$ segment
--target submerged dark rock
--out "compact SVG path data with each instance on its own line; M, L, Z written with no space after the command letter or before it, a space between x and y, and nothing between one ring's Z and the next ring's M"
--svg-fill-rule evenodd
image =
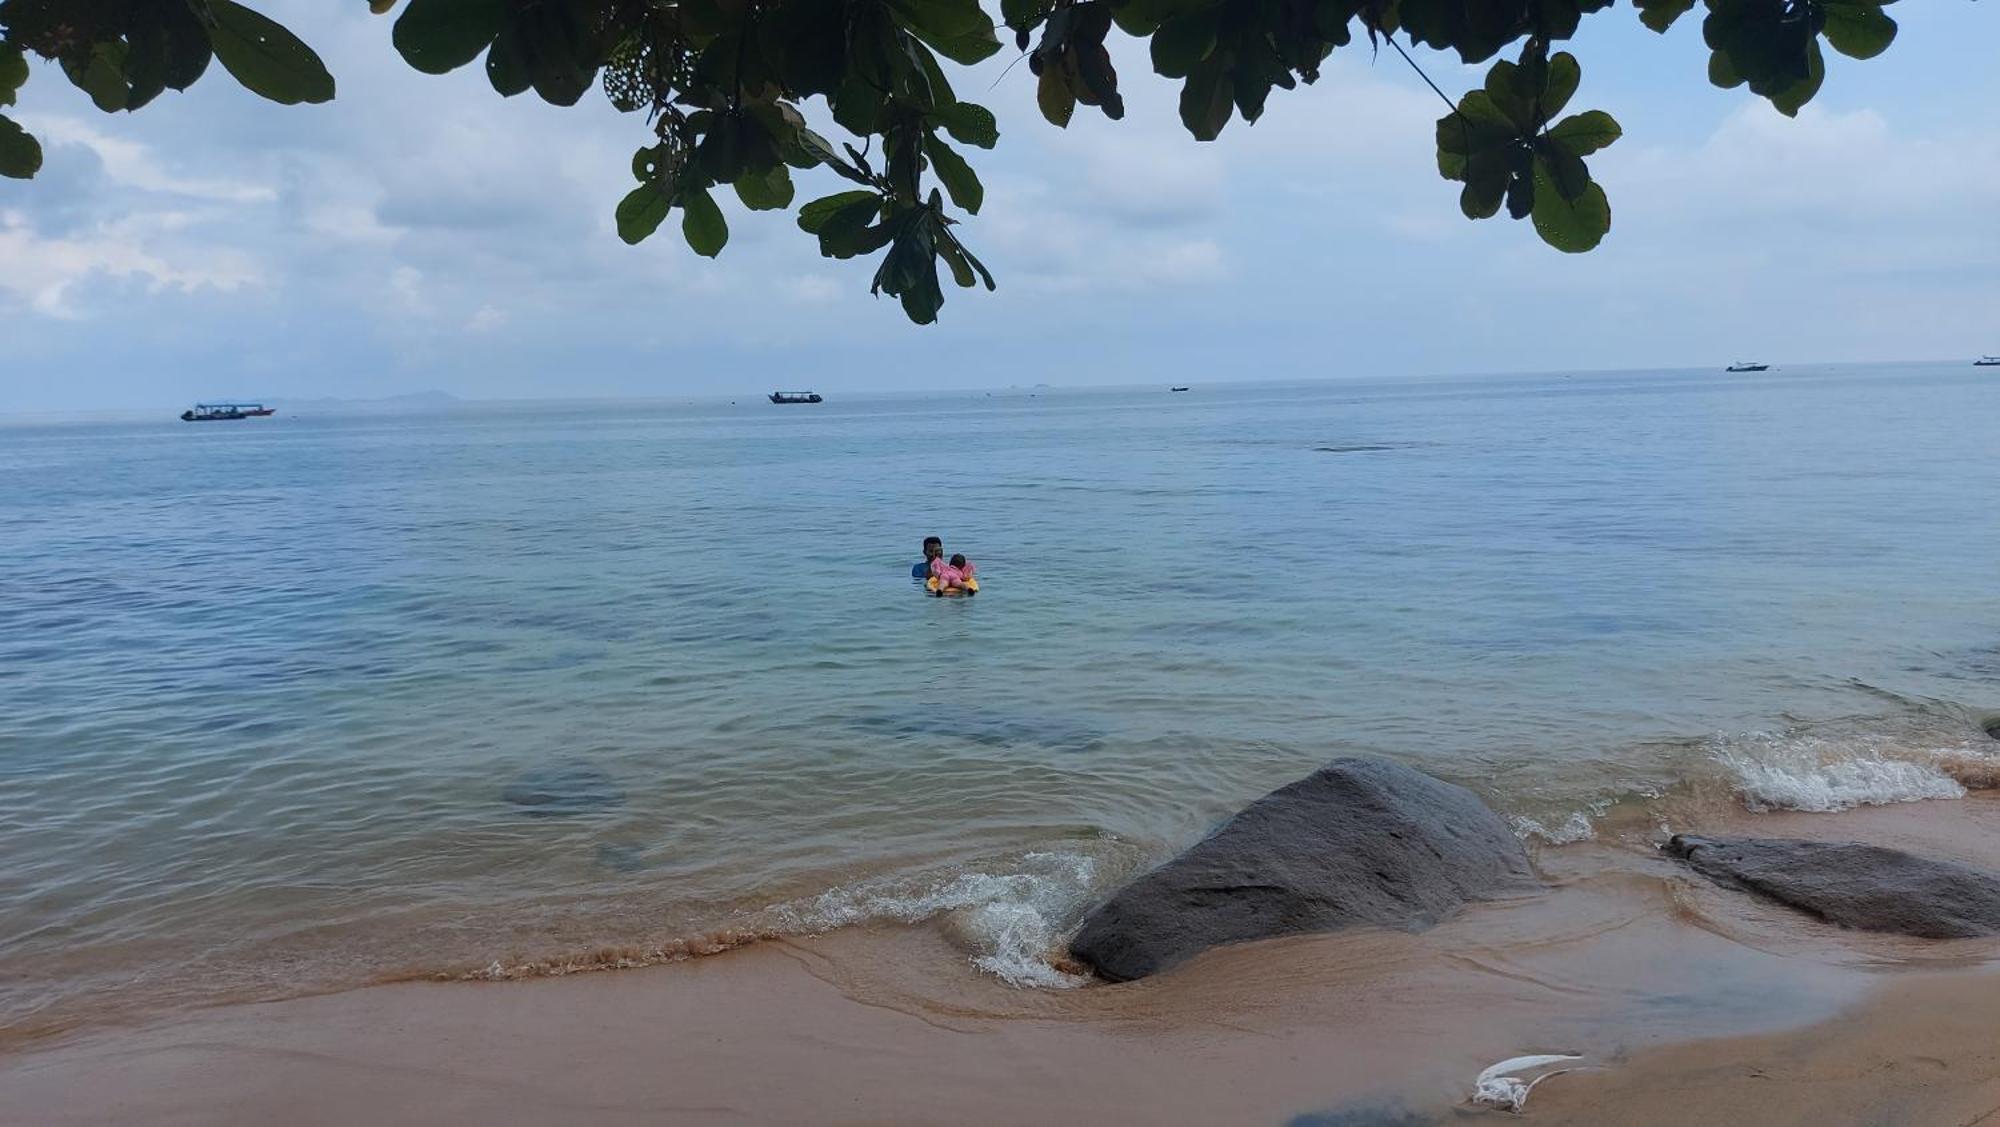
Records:
M1678 834L1667 844L1666 851L1719 884L1760 895L1843 927L1927 938L1962 938L2000 934L2000 876L1954 862L1925 859L1898 850L1862 844L1780 839L1713 839Z
M525 771L502 790L502 799L536 816L571 815L623 804L625 795L612 778L600 769L584 764L560 764Z
M1074 956L1102 977L1120 982L1164 971L1210 946L1367 924L1420 931L1470 900L1532 887L1536 882L1523 847L1503 820L1469 791L1387 760L1348 756L1260 799L1179 857L1131 882L1087 918L1069 947Z
M595 851L596 862L601 866L616 873L636 873L648 867L644 847L635 844L603 842L597 845Z

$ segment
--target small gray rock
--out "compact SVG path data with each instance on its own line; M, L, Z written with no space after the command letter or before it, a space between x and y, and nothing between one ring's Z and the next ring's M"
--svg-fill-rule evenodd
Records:
M1928 938L1962 938L2000 934L2000 877L1960 863L1925 859L1897 850L1863 844L1781 839L1713 839L1677 834L1665 850L1721 885L1763 896L1842 927Z
M623 804L625 795L612 778L600 769L584 764L559 764L526 771L503 789L501 798L535 816L573 815Z

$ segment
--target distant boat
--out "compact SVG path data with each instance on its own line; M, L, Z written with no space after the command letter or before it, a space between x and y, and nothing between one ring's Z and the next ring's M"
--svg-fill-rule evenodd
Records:
M1187 386L1175 386L1169 388L1170 392L1188 392L1191 388Z
M818 404L823 402L823 397L817 393L809 391L797 392L773 391L768 397L770 402L774 404Z
M1987 355L1980 358L1974 362L1974 366L2000 366L2000 356Z
M216 403L212 404L197 404L191 409L183 412L179 417L184 422L210 421L227 421L258 417L267 417L275 414L275 409L259 404Z
M1728 366L1725 370L1730 373L1751 372L1760 372L1768 370L1770 366L1764 363L1748 362L1737 362Z

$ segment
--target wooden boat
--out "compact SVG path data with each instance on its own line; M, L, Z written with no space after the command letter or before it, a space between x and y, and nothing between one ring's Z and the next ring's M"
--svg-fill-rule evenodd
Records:
M267 417L275 414L275 409L259 404L216 403L212 404L198 404L191 409L183 412L179 417L184 422L211 421L230 421L248 418Z

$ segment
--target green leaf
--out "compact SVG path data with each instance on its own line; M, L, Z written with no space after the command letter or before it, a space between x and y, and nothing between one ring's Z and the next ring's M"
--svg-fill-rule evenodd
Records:
M698 254L711 258L717 257L727 242L729 233L725 217L706 189L688 187L680 193L678 201L683 209L682 232L690 248Z
M1856 59L1871 59L1885 52L1895 38L1898 28L1896 21L1885 13L1879 4L1858 0L1849 2L1827 2L1822 5L1825 16L1824 34L1828 42L1840 53Z
M956 283L965 288L971 288L975 283L975 277L990 292L996 288L991 274L976 257L953 237L948 234L937 243L938 256L945 260L952 272Z
M982 106L967 102L959 102L934 108L929 115L946 129L955 140L980 148L991 149L997 144L998 134L997 123L992 113Z
M15 104L18 90L29 77L29 68L24 54L20 48L11 44L0 43L0 106L10 106Z
M1062 76L1058 67L1052 66L1046 68L1040 76L1037 91L1038 104L1046 120L1059 127L1066 128L1073 114L1075 106L1075 96Z
M215 56L238 82L250 91L280 104L325 103L335 96L335 83L317 54L282 25L232 0L207 0L215 21L209 32Z
M1547 82L1540 100L1541 122L1551 121L1560 115L1580 85L1580 67L1576 58L1568 52L1559 52L1550 59L1547 69Z
M1461 192L1460 203L1462 213L1469 219L1478 220L1492 217L1498 212L1509 184L1507 177L1468 180Z
M932 49L963 65L972 65L990 57L1002 48L992 22L980 7L978 0L888 0L888 4L900 23Z
M1495 61L1489 69L1482 89L1490 103L1514 126L1516 133L1526 135L1540 128L1534 112L1534 101L1537 91L1523 67L1505 59Z
M1213 141L1228 123L1234 103L1232 78L1220 60L1212 56L1185 79L1179 105L1181 119L1193 136L1202 141Z
M1597 109L1566 117L1549 131L1548 137L1579 157L1589 155L1610 145L1622 136L1622 129L1608 113Z
M1121 120L1124 115L1124 101L1118 89L1115 69L1107 49L1099 42L1077 44L1071 56L1087 97L1080 97L1079 101L1098 106L1110 120Z
M96 107L106 113L115 113L128 107L130 91L123 72L129 47L122 39L93 43L89 56L78 59L62 59L62 68L75 86L88 94Z
M0 114L0 176L18 179L32 178L42 166L43 153L39 142L9 117Z
M145 106L167 88L185 90L204 74L213 54L207 27L188 4L163 4L132 7L127 39L130 51L124 70L130 89L125 110L133 111Z
M1708 73L1711 84L1719 88L1728 89L1742 85L1745 80L1738 72L1729 56L1721 51L1713 51L1710 56Z
M472 62L493 43L500 33L509 8L508 0L410 0L395 24L391 38L396 49L413 68L429 74L442 74Z
M1819 46L1818 39L1814 38L1807 46L1807 76L1769 96L1772 105L1787 117L1795 117L1801 108L1817 94L1825 78L1824 58Z
M1592 182L1586 163L1581 157L1561 146L1552 144L1542 147L1535 157L1538 170L1545 169L1558 191L1568 200L1576 200L1586 192Z
M925 137L922 149L930 161L934 172L949 194L953 202L968 213L977 214L983 202L983 187L974 171L960 155L933 134Z
M1535 161L1534 180L1533 222L1537 232L1547 244L1567 253L1581 253L1595 248L1610 228L1611 216L1608 201L1600 185L1592 182L1575 198L1566 198L1557 186L1552 172L1545 161L1539 158Z
M865 202L878 210L881 198L873 191L850 190L811 201L801 207L797 221L799 226L808 233L818 234L837 213Z
M671 209L673 198L670 192L656 183L645 183L629 192L617 206L615 216L619 236L625 243L635 245L653 234L662 223Z
M878 220L881 209L879 199L849 205L833 214L817 232L822 256L846 259L873 252L888 244L901 224Z
M736 180L734 186L739 199L751 210L775 210L788 208L794 199L795 189L786 165L778 164L760 173L748 173Z
M1202 8L1181 17L1165 21L1153 35L1151 42L1151 56L1155 71L1164 77L1183 78L1211 54L1216 45L1217 8Z
M1682 16L1695 6L1696 0L1634 0L1643 24L1657 33L1664 33Z
M1026 27L1046 14L1051 0L1001 0L1002 19L1007 25L1015 27Z
M502 31L488 52L485 65L489 81L493 88L504 97L512 97L528 90L534 83L520 43L520 37L511 26Z
M868 83L850 74L830 99L835 122L856 136L867 137L876 132L878 122L884 111L885 99L883 93Z

